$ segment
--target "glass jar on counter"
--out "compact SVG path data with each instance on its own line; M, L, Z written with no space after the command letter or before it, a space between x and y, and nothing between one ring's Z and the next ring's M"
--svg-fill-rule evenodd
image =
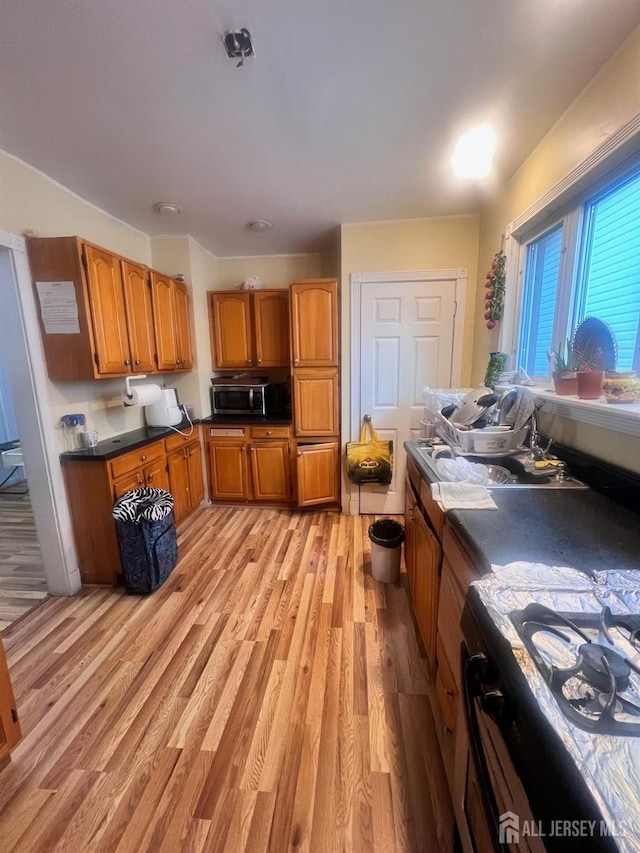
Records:
M82 449L88 446L87 445L86 418L84 414L79 413L65 415L61 417L61 424L64 442L65 451L72 451Z

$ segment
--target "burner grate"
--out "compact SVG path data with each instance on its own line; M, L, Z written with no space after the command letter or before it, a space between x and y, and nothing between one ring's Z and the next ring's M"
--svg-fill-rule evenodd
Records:
M512 620L527 649L565 716L580 728L592 732L616 735L640 736L640 668L633 658L640 649L640 617L633 615L614 615L606 605L599 613L559 613L543 605L535 603L511 614Z

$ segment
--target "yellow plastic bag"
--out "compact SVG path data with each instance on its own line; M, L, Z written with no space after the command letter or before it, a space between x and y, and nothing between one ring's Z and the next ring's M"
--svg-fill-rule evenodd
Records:
M358 485L375 484L387 485L391 483L393 467L393 442L389 440L379 441L369 415L365 415L363 419L360 441L346 443L347 468L350 481ZM369 431L369 440L367 440L367 431Z

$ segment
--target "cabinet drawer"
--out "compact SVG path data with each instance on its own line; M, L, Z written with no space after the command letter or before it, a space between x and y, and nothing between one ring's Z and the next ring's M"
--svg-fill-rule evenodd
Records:
M111 475L113 479L118 479L133 470L163 456L165 452L164 446L164 442L158 441L145 446L133 452L125 454L110 461L110 465Z
M226 437L235 438L244 438L245 434L245 429L242 427L209 427L209 436L212 438L222 438Z
M169 453L175 450L185 447L186 445L199 439L199 428L196 427L190 435L175 434L165 439L165 444L166 452Z
M251 428L251 437L255 439L273 438L284 439L289 438L290 430L288 426L255 426Z

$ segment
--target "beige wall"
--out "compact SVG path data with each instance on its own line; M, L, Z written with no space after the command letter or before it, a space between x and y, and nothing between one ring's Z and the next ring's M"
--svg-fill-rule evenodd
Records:
M218 276L216 286L208 289L226 290L238 287L247 277L256 276L261 278L266 288L287 288L291 281L308 278L325 277L336 277L338 273L338 260L334 258L318 254L295 254L286 255L222 258L218 259Z
M474 323L473 309L475 284L478 273L478 243L479 221L477 216L430 218L389 222L343 225L341 235L342 387L343 429L350 429L343 416L350 408L350 275L354 273L427 270L466 268L469 279L469 292L467 296L462 384L467 385L471 372L472 342Z
M0 150L0 228L19 235L28 232L40 236L66 236L77 235L140 263L149 264L151 257L149 237L89 203L34 168Z
M595 77L536 148L504 190L487 205L480 218L479 267L479 285L476 292L476 314L472 377L474 384L481 381L490 351L498 349L498 328L491 333L485 327L483 317L483 283L487 269L500 244L501 235L506 226L552 188L571 170L587 158L605 139L640 112L640 27L634 32ZM555 438L613 463L640 471L640 457L638 440L596 427L545 417L541 423Z

